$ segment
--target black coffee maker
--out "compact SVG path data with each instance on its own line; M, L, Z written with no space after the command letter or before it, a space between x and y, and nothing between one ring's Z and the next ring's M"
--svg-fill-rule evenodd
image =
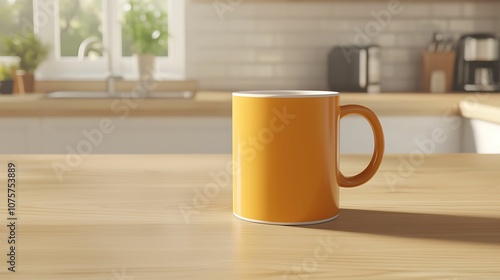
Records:
M494 34L469 34L461 37L458 43L454 79L454 90L458 91L477 92L489 92L500 91L500 54L499 41Z

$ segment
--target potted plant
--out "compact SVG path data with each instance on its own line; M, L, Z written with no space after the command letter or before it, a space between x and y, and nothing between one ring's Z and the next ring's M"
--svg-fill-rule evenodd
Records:
M159 7L147 1L129 0L125 7L124 20L123 26L124 32L124 36L128 36L132 43L132 51L136 54L137 58L139 73L139 79L142 81L147 79L154 75L155 65L155 57L164 53L168 47L168 26L167 13Z
M16 35L8 36L5 41L6 48L8 53L13 56L17 56L19 59L19 70L16 71L16 82L20 93L27 93L34 92L35 86L34 72L40 64L47 56L49 47L41 42L41 41L32 31L22 36Z
M13 92L14 83L13 76L16 70L16 69L15 65L7 66L3 65L5 64L0 64L0 94L12 94Z

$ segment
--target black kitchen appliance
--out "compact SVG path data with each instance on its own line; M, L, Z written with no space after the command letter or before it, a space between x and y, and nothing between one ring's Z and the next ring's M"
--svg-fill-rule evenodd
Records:
M454 90L458 91L477 92L491 92L500 90L500 54L499 41L494 34L468 34L461 37L458 43L454 78Z
M333 48L330 52L328 58L328 83L331 90L346 92L362 92L375 93L380 92L381 88L380 83L380 47L376 45L358 46L352 44L347 46L338 46Z

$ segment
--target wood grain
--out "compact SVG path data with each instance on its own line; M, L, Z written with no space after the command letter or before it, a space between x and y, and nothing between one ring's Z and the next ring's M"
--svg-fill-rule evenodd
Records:
M16 273L10 273L4 260L0 265L0 279L138 279L440 279L500 279L500 155L465 155L438 155L426 157L416 165L407 164L411 159L404 155L386 157L377 175L367 184L358 188L341 190L341 214L337 220L320 225L300 227L270 226L242 221L232 216L231 185L226 167L230 160L230 155L147 155L87 156L59 181L50 166L55 162L65 163L65 155L21 156L0 156L0 175L5 185L7 161L14 160L18 167L18 260ZM0 192L0 255L6 256L6 187ZM341 160L342 171L355 174L369 159L364 156L343 156ZM399 178L396 185L390 185L386 178ZM205 198L199 195L205 192L209 195Z
M43 94L37 94L9 96L0 96L0 117L23 117L52 116L74 117L85 116L120 116L126 109L129 116L231 116L231 92L212 92L202 91L197 93L195 100L154 99L135 100L131 99L46 99ZM344 93L341 97L341 104L360 104L368 107L381 116L431 116L460 115L459 102L465 101L493 106L500 106L500 94L475 93L467 94L444 94L410 93L368 94Z
M67 117L100 116L117 117L128 116L231 116L231 94L226 94L222 95L214 94L206 96L202 95L196 95L195 99L131 99L127 98L111 99L46 99L44 94L30 94L18 96L0 97L0 117Z
M500 106L494 106L466 101L461 101L459 104L461 115L467 118L477 119L494 123L500 124Z

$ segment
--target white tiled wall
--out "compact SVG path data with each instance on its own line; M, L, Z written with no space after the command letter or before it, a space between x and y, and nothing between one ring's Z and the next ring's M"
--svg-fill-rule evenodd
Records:
M187 67L188 77L199 79L201 88L213 90L268 89L327 89L326 74L327 70L326 61L327 53L333 46L343 43L351 44L356 43L356 31L372 26L370 40L381 45L383 49L382 53L383 91L416 91L417 87L421 51L430 41L433 31L442 31L458 34L466 32L492 32L500 35L500 3L491 2L475 3L454 2L442 3L409 3L401 0L400 5L402 11L398 14L392 13L388 23L373 27L375 20L372 13L383 13L388 10L389 1L373 2L276 2L262 3L228 0L219 0L212 2L196 2L188 0L187 9ZM220 9L218 13L213 3L218 3ZM233 6L221 6L221 3L226 3Z

